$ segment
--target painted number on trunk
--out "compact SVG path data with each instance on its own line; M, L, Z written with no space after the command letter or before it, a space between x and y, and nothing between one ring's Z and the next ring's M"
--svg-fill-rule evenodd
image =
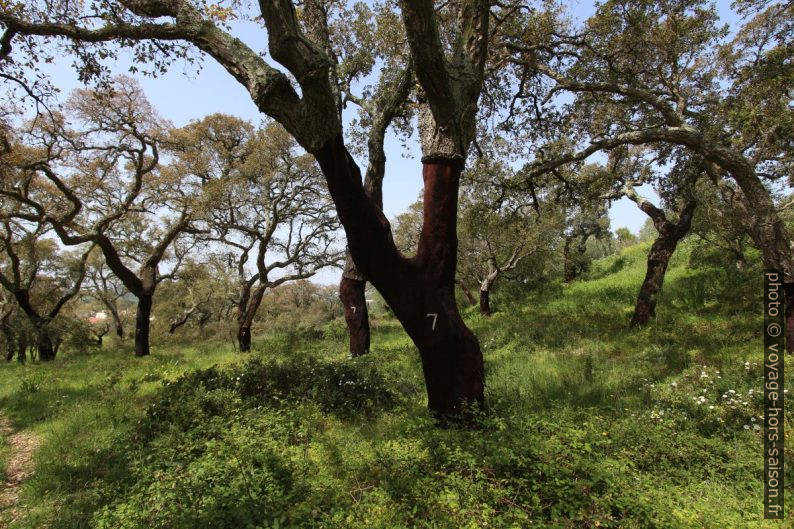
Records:
M356 312L356 307L354 306L349 307L352 309L355 314Z
M432 317L433 319L432 323L431 330L435 330L436 323L437 319L438 313L429 313L425 316L428 317Z

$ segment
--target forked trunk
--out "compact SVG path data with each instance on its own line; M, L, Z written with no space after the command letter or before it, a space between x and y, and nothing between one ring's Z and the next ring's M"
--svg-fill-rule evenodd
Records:
M375 207L365 196L358 167L347 152L341 137L336 137L314 153L326 177L331 194L346 232L349 248L357 267L382 295L417 347L421 357L430 410L442 421L464 414L469 406L481 406L484 402L484 379L482 354L477 339L465 325L459 313L454 294L457 245L456 224L459 180L463 165L462 161L446 159L428 159L423 162L424 194L424 221L417 254L411 259L402 257L393 244L389 225L379 208Z
M136 356L140 357L150 355L149 344L150 323L152 304L152 295L143 295L138 298L138 302L136 316L135 341L134 352Z
M479 306L481 315L490 316L492 313L490 302L490 290L480 290L480 295Z
M340 283L339 297L344 306L346 321L349 333L349 349L351 357L357 357L368 353L370 346L370 329L365 294L366 281L354 279L343 276Z

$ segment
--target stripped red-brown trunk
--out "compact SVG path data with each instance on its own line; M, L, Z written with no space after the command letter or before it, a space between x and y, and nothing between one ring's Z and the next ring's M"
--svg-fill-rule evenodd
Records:
M429 409L439 418L460 415L467 406L484 404L484 379L482 355L478 341L460 317L454 294L457 245L456 227L458 187L463 164L458 160L427 160L423 161L424 195L424 222L416 256L410 259L401 256L393 244L389 224L381 211L365 196L358 167L347 152L341 137L336 137L314 153L325 175L341 221L345 229L349 248L357 267L382 295L420 351L427 392Z
M353 279L343 276L340 282L339 297L344 306L346 321L349 333L349 349L351 357L357 357L368 353L370 346L370 331L368 313L365 294L366 281Z
M150 354L149 340L151 311L152 307L152 295L143 295L138 297L138 302L136 314L135 340L134 351L135 356L139 357L146 356Z

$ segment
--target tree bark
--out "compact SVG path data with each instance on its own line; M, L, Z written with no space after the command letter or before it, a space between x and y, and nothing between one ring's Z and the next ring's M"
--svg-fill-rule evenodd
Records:
M251 330L250 326L246 326L242 324L238 327L237 338L240 352L250 352L251 348Z
M106 302L105 305L112 317L114 324L116 336L120 339L124 339L124 327L117 309L114 302Z
M5 332L6 349L6 354L5 358L7 362L10 362L13 358L16 352L16 345L12 335L8 332Z
M564 253L564 279L565 283L571 283L585 270L581 263L582 256L586 253L587 248L586 243L590 235L574 235L565 238ZM578 239L574 248L572 248L573 242Z
M240 352L249 352L251 349L251 329L256 313L258 310L267 287L260 284L251 294L250 286L244 290L238 305L238 340Z
M353 279L343 276L340 284L339 297L344 306L346 321L349 333L349 349L351 357L357 357L368 353L370 346L370 330L365 293L366 281Z
M638 203L639 207L651 218L659 234L652 246L648 255L646 275L639 293L632 318L629 325L632 328L644 326L656 315L655 310L659 293L661 289L669 262L680 240L689 232L696 204L693 200L689 201L683 209L678 223L669 221L664 212L646 200L638 198L635 194L631 199Z
M15 354L15 343L14 336L9 321L13 311L9 311L0 316L0 331L4 334L6 346L6 361L11 361Z
M669 260L677 244L668 239L658 238L653 244L648 256L646 275L640 290L630 324L632 328L646 325L655 315L655 310L658 294L661 289Z
M329 189L346 232L349 249L357 267L380 292L418 348L421 357L430 411L443 422L452 417L461 416L469 406L481 406L484 402L484 378L482 353L477 339L465 325L459 313L454 294L457 245L456 225L458 188L463 163L460 159L429 158L423 159L424 197L424 221L417 254L412 258L404 258L397 250L391 237L389 224L382 212L365 197L358 168L346 149L342 137L338 136L313 153L327 178Z
M152 294L139 296L138 301L136 319L134 355L139 357L146 356L150 353L149 343L150 321L152 305Z
M28 340L26 336L20 335L17 341L17 358L18 362L24 364L26 361L26 354L28 347Z
M480 292L479 303L480 313L485 316L491 316L492 312L490 304L490 290L482 290L481 288Z
M49 333L46 324L39 324L36 329L36 346L38 353L39 361L46 362L53 361L56 356L56 350Z

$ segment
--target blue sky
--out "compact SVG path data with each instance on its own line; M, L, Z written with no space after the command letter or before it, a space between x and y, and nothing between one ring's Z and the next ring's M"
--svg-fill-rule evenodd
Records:
M212 113L227 113L258 123L263 117L253 104L247 91L211 59L205 59L201 72L178 63L173 65L168 73L156 78L138 77L148 97L162 116L178 126ZM408 208L417 198L422 188L421 170L419 164L419 148L416 141L409 142L407 151L393 135L386 140L387 165L384 186L384 213L391 219ZM611 226L613 230L619 227L626 227L637 233L647 217L632 202L625 198L614 203L610 211ZM64 95L79 85L69 59L52 65L48 71ZM252 23L242 23L235 26L235 34L256 49L265 50L267 34ZM581 21L594 11L593 2L572 0L568 3L571 14ZM730 2L719 0L717 5L724 21L735 24L736 18L730 8ZM114 69L121 73L126 72L130 63L122 57ZM656 197L648 186L639 191L650 198ZM324 277L320 277L321 282L330 281Z

